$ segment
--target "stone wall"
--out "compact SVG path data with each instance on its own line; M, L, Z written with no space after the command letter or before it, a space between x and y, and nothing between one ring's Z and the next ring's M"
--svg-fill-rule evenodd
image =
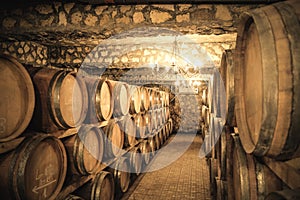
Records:
M7 54L15 57L18 58L19 62L23 63L24 64L29 64L35 66L47 66L49 65L48 54L48 48L45 46L34 42L28 41L25 42L23 41L20 42L18 41L14 42L4 42L0 43L0 53L3 54Z
M11 10L1 10L0 21L1 26L0 29L1 35L24 40L29 40L34 39L46 44L61 43L67 45L75 45L97 44L102 40L125 31L140 27L151 26L168 28L186 34L195 34L204 35L232 33L236 31L239 15L245 11L261 5L252 5L210 4L204 4L194 5L190 4L166 5L129 5L107 6L85 5L81 4L54 2L51 4L44 4Z
M50 64L62 67L67 63L75 68L79 68L83 61L97 67L104 66L114 68L133 68L143 66L150 63L159 63L163 65L169 64L172 57L174 46L174 40L175 36L158 36L134 38L135 33L138 30L131 30L130 36L123 36L126 38L109 39L94 47L92 46L75 46L49 47L50 55ZM190 64L194 64L197 65L197 59L201 59L201 67L211 64L211 60L216 67L220 66L220 61L222 54L225 49L231 49L235 47L236 34L231 34L202 36L198 35L185 35L177 36L177 55L190 61ZM160 31L160 28L157 32L158 35ZM186 63L182 63L181 64L186 65Z

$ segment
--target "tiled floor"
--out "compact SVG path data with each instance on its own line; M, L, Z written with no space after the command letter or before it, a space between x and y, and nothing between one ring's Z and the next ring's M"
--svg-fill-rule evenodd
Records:
M208 167L205 158L199 159L199 152L202 142L201 136L197 135L194 139L191 145L182 156L170 165L159 170L142 174L138 177L127 193L123 195L122 199L137 200L160 200L175 199L186 200L190 199L205 200L210 200L209 175ZM166 154L158 154L153 160L151 165L155 165L155 162L163 157L169 156ZM183 141L183 144L186 140L182 134L174 144L180 146ZM169 152L172 154L175 152Z

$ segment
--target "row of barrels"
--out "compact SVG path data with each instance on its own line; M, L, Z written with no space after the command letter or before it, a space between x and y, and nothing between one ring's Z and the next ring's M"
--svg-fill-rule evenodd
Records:
M1 155L0 158L0 176L1 180L0 187L0 196L6 199L26 199L30 200L39 199L55 199L63 187L66 177L83 176L94 175L92 179L86 184L78 189L75 193L81 195L85 199L113 199L115 188L124 193L128 188L130 180L129 175L133 170L122 167L122 170L118 170L122 166L127 165L128 168L133 168L137 176L145 166L149 163L151 159L167 139L172 131L172 121L168 121L161 128L154 131L149 136L127 150L124 146L116 148L111 144L120 139L116 134L116 138L111 143L106 140L111 132L111 127L116 124L113 123L107 127L101 128L91 125L84 125L79 129L77 134L67 137L59 139L50 134L34 132L27 133L24 141L14 150ZM107 172L99 171L100 163L107 164L104 156L113 155L117 160L112 163L112 167ZM112 198L107 198L109 194ZM113 133L117 132L114 129Z
M283 161L299 157L299 147L300 139L299 135L300 113L299 105L300 65L299 55L300 33L300 2L292 0L276 3L243 13L238 28L236 50L227 50L223 53L220 70L226 93L226 121L221 136L212 150L208 161L210 169L210 180L212 192L214 199L299 199L299 191L284 184L267 166L263 161L265 156L276 160Z
M242 14L238 31L236 45L236 49L232 50L226 50L223 54L220 70L224 82L227 98L227 112L226 124L233 127L237 126L239 130L241 142L246 153L252 153L257 156L265 156L281 160L287 160L299 156L298 149L299 149L300 137L298 133L300 129L300 104L299 100L300 82L300 61L299 57L300 29L299 23L300 15L298 11L300 8L300 1L291 0L272 4Z
M247 154L244 150L238 133L233 133L231 127L225 126L221 135L216 144L212 150L211 156L208 161L210 176L210 186L213 199L221 200L234 199L238 200L241 199L250 199L248 200L257 199L279 200L286 199L299 199L300 197L299 189L291 189L286 186L284 182L270 170L261 158L251 154Z
M244 150L241 144L239 134L231 133L229 128L226 127L212 152L212 157L208 159L210 175L210 184L213 197L218 200L233 199L239 200L240 199L264 199L273 192L284 189L284 185L280 179L257 157L251 154L247 154Z
M0 66L1 70L6 76L0 76L0 88L2 92L0 112L0 142L8 141L17 137L29 126L29 128L36 131L53 132L59 129L66 129L79 126L84 123L88 124L100 122L130 114L136 114L150 110L169 106L169 93L155 88L150 88L142 86L129 85L123 82L108 80L98 77L86 76L70 71L53 69L41 67L25 67L14 58L7 55L0 55Z

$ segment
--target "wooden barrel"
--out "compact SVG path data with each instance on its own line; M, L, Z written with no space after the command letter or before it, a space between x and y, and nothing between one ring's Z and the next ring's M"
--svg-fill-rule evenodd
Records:
M80 126L86 117L88 106L88 94L85 82L80 77L76 77L76 73L68 71L45 68L30 67L28 68L34 84L36 97L36 104L33 117L30 126L33 130L40 130L46 132L52 132L59 129L66 129L73 127Z
M161 120L162 124L160 125L164 125L166 121L166 117L164 107L163 107L159 109L160 114L161 113L160 117L161 115Z
M151 109L155 109L156 107L157 102L156 101L156 93L155 89L151 88L148 88L149 98L149 106Z
M141 111L147 111L149 109L150 103L150 97L148 91L148 89L144 87L140 87L141 103Z
M209 111L209 108L206 106L202 106L201 114L204 121L204 124L207 126L209 126L210 122L211 115Z
M169 131L171 135L172 133L174 128L173 125L174 127L173 121L170 117L168 124L169 122Z
M164 142L167 140L168 136L168 128L167 124L165 124L162 129L163 129L163 138Z
M125 157L120 157L112 166L109 170L113 175L114 176L115 188L117 192L124 193L128 190L130 182L130 165L129 160Z
M160 97L160 105L161 107L165 107L166 103L165 104L166 100L165 93L164 91L159 91Z
M63 140L63 142L67 151L68 159L68 167L69 171L68 174L76 174L85 175L94 174L99 169L104 153L104 134L102 130L94 126L89 125L85 125L80 128L77 134L67 138Z
M211 194L212 196L216 196L217 187L216 183L216 179L214 178L218 177L217 170L217 159L215 159L212 155L212 157L208 159L209 170L210 182L210 188Z
M95 175L95 177L78 189L74 192L74 194L83 198L83 199L94 200L103 200L101 199L110 200L114 200L114 193L115 191L113 175L109 172L105 171L100 171L99 173Z
M137 138L136 131L136 127L134 123L134 121L132 117L128 115L126 115L120 122L119 120L119 124L124 136L124 146L126 147L133 146L137 143L136 136Z
M104 140L105 142L105 151L104 149L106 159L111 159L118 156L121 152L123 148L124 144L124 135L119 125L116 121L117 120L110 120L107 126L103 127L103 129L105 133L106 136Z
M218 175L221 181L222 180L226 180L226 175L227 171L226 170L227 166L226 161L227 163L227 143L230 141L228 141L231 136L230 135L230 131L228 126L225 126L215 146L216 152Z
M11 140L19 136L27 127L32 117L34 109L35 101L35 96L33 84L29 75L25 68L14 58L10 56L4 55L0 55L0 69L1 73L0 82L1 97L0 104L0 142L3 142Z
M164 126L165 130L165 135L166 139L169 137L170 133L170 126L168 121Z
M144 160L144 162L146 165L149 164L150 160L150 156L151 148L147 140L145 140L140 143L140 148L142 156Z
M130 171L136 173L134 174L139 175L141 172L143 164L143 159L140 148L138 147L133 147L135 148L131 149L129 155L131 156L129 157L131 169Z
M163 128L161 128L158 133L159 140L160 142L160 146L162 146L164 144L165 140L164 139L164 135L165 129Z
M147 112L142 115L144 123L145 129L145 134L146 136L152 133L152 129L151 114L150 116L149 112Z
M167 108L170 104L170 96L169 92L165 92L165 105Z
M141 96L140 91L138 86L130 86L129 88L130 94L129 96L130 100L129 113L131 114L135 114L140 112L141 106Z
M158 127L157 122L156 111L154 110L150 110L152 111L148 111L148 112L151 117L151 121L150 119L151 123L152 131L157 129Z
M127 84L123 82L113 81L109 81L112 88L113 94L114 108L113 112L113 116L116 117L127 115L129 111L130 99L129 97L128 86Z
M235 84L236 103L235 107L237 124L240 131L240 137L244 148L247 153L253 153L258 156L267 156L274 157L278 159L287 159L292 157L300 142L300 137L299 133L300 127L300 62L299 51L300 33L299 18L300 1L288 1L274 4L243 14L240 23L237 40L235 62Z
M160 128L163 124L162 113L160 109L157 109L155 110L156 114L157 124L157 128Z
M229 199L226 197L228 197L227 192L227 182L218 178L218 177L215 178L216 186L216 192L215 196L216 198L214 199L219 200L225 200Z
M158 109L162 107L161 97L160 90L157 89L155 92L156 92L156 96L155 94L156 98L155 102L156 100L156 107L155 105L156 109Z
M100 121L107 121L111 118L113 111L114 103L111 89L110 82L104 79L96 78L88 78L90 77L86 78L85 79L87 85L89 97L89 105L86 123L96 123Z
M208 103L207 99L208 91L209 90L205 89L203 90L202 91L202 99L201 97L202 101L202 104L206 105L207 107Z
M155 155L156 147L155 136L153 135L151 135L147 138L148 142L148 143L150 147L151 156L154 156Z
M136 130L136 134L137 138L145 138L146 136L146 129L144 120L142 114L136 114L134 117L134 123Z
M165 119L166 121L169 120L170 116L170 112L169 107L165 107L163 108L164 110Z
M289 189L278 191L273 192L267 195L268 196L264 199L266 200L296 200L300 199L300 190L299 188L297 189Z
M161 146L161 141L159 135L160 131L159 130L155 132L154 135L155 144L156 150L159 150Z
M224 85L226 93L226 124L230 126L234 127L238 126L236 124L234 107L235 103L234 94L234 50L230 50L228 49L223 52L221 60L220 72Z
M232 178L232 182L228 182L228 186L233 188L227 192L234 191L234 199L252 200L253 199L262 199L271 192L282 189L281 181L277 177L277 176L272 173L268 167L260 163L251 155L245 153L240 143L240 140L238 136L234 135L233 137L234 145L233 153L230 158L232 163L232 170L231 168L233 174Z
M55 137L44 134L37 135L28 137L18 146L16 150L7 154L1 156L0 161L0 193L1 199L31 200L50 199L55 199L62 187L65 179L67 168L67 161L65 149L61 141Z

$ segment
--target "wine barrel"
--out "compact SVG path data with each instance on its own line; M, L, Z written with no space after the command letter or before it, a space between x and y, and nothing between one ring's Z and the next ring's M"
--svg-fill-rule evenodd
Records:
M125 157L120 157L109 169L109 171L113 174L115 185L115 190L120 193L124 193L128 190L130 182L130 164L127 158Z
M160 128L163 124L162 113L160 109L157 109L155 110L156 114L157 124L157 128Z
M161 128L158 133L159 141L160 141L160 145L161 147L164 143L165 142L164 137L164 132L165 132L164 128Z
M63 140L67 152L68 158L68 167L69 171L68 174L74 174L85 175L94 174L99 168L103 157L104 151L104 134L102 130L94 126L89 125L85 125L78 130L78 134L74 135Z
M137 175L139 175L141 172L143 164L143 159L140 148L139 147L135 147L129 151L129 155L130 165L131 167L130 172L135 173Z
M172 133L174 128L173 127L173 121L170 117L168 124L169 124L169 132L171 136Z
M136 129L136 134L137 138L145 138L146 136L146 128L143 116L141 115L143 114L136 114L134 117L134 122Z
M152 131L155 130L157 130L158 127L157 122L156 111L154 110L150 110L152 111L148 111L148 112L151 117L150 123L151 122Z
M95 177L81 187L77 189L74 193L74 194L87 200L100 200L104 199L107 200L114 200L114 193L115 191L113 175L109 172L105 171L100 171L99 173L95 175Z
M141 103L141 111L147 111L149 109L150 103L150 99L148 91L148 89L144 87L140 87Z
M140 91L138 86L130 86L129 88L130 94L129 96L130 100L129 113L131 114L135 114L140 112L141 108L141 96Z
M169 122L167 122L164 127L165 129L165 134L166 140L169 136L170 134L170 127Z
M238 32L236 48L235 64L235 91L236 103L235 108L237 124L240 131L240 136L243 147L247 153L252 153L258 156L268 156L283 160L291 158L298 147L300 142L300 137L299 133L300 127L300 63L299 50L300 34L299 17L300 1L287 1L277 3L247 12L242 15Z
M156 147L155 136L153 135L151 135L147 138L148 142L148 143L150 147L151 156L154 156L155 155Z
M11 140L19 136L28 126L33 114L35 102L35 96L33 84L29 75L24 66L20 63L14 58L10 56L6 55L0 55L0 69L1 73L0 82L1 97L0 104L0 142L3 142Z
M204 121L204 124L207 126L209 126L210 122L211 115L209 111L208 107L204 106L202 106L201 114Z
M18 146L16 150L1 156L0 161L0 193L1 199L31 200L50 199L55 199L62 187L66 176L67 166L67 161L65 149L61 141L55 137L45 134L40 134L32 136L26 137L24 141Z
M151 134L152 130L152 129L151 114L150 116L149 112L147 112L142 115L144 123L145 128L145 132L146 136L150 134Z
M109 81L112 88L113 93L114 105L113 116L116 117L127 115L129 111L130 101L128 89L128 85L124 82L112 81L111 80Z
M272 173L268 167L260 163L251 155L245 153L241 145L240 140L238 136L234 135L233 137L234 145L233 153L230 158L232 163L232 170L231 168L233 174L232 181L228 183L228 187L234 187L230 190L234 192L234 199L252 200L253 199L262 199L271 192L282 189L282 184L278 177Z
M158 109L162 107L161 97L160 90L158 89L154 92L156 93L155 97L156 95L156 107L155 105L156 109Z
M297 189L289 189L278 191L272 192L266 196L265 200L296 200L300 199L300 190L299 188Z
M151 109L155 109L156 107L157 102L156 99L156 93L155 89L151 88L148 88L149 98L149 106Z
M52 132L59 129L67 129L73 127L80 126L86 117L88 106L88 94L85 82L80 77L76 77L76 73L68 71L46 68L27 67L28 70L32 78L34 84L36 97L36 104L32 120L30 126L32 129L46 132Z
M165 124L162 129L163 129L163 138L164 142L167 140L168 136L168 128L167 124Z
M169 107L165 107L163 108L164 110L165 119L166 121L169 120L170 116L170 112Z
M223 129L218 141L215 146L216 152L217 163L218 173L220 180L227 180L226 173L227 175L227 145L229 142L229 138L231 137L230 133L230 129L229 126L226 125Z
M156 150L159 150L161 146L161 141L159 135L160 131L158 130L159 131L155 131L154 136Z
M111 159L118 156L122 151L122 149L124 145L124 135L119 125L116 120L110 120L107 126L103 127L103 129L105 133L106 136L104 140L105 142L105 151L104 149L106 159Z
M136 136L137 138L136 131L136 127L134 123L134 121L132 117L128 115L126 115L120 122L119 120L119 124L124 136L124 143L125 147L133 146L137 143Z
M166 102L165 92L163 91L159 91L160 97L160 105L161 107L165 107L165 100Z
M226 197L228 197L227 192L227 182L222 180L217 177L215 178L216 186L216 193L215 197L217 197L214 199L219 200L225 200L229 199Z
M85 80L88 89L89 99L89 105L86 123L96 123L102 121L108 121L111 117L113 112L114 102L112 97L112 93L111 89L110 82L106 80L98 78L94 78L87 77Z
M218 177L217 170L217 159L215 159L212 155L212 157L208 159L209 170L210 182L210 187L211 195L215 197L216 196L217 188L216 179L214 178Z
M165 92L165 105L167 108L170 104L170 94L167 92Z
M237 126L235 118L235 113L234 108L235 104L234 93L234 50L230 50L228 49L223 52L221 60L220 72L224 85L226 93L226 114L227 112L226 119L226 125L233 126L231 127L235 127Z
M202 104L207 106L208 104L207 98L208 92L208 90L207 89L203 89L202 92Z
M141 151L142 156L144 160L144 162L146 165L149 164L150 160L150 156L151 148L147 140L145 140L140 143L140 147L139 147Z

